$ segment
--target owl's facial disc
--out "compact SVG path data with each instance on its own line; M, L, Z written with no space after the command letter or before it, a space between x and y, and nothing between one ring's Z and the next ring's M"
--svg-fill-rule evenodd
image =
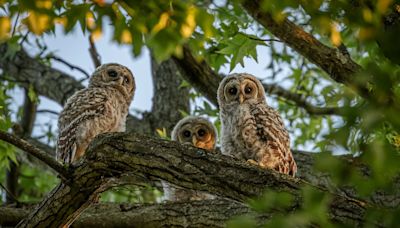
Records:
M196 126L192 141L194 146L204 149L209 150L213 150L215 145L215 137L212 130L210 130L208 126L201 125L197 125L199 126Z
M214 148L215 142L213 139L213 136L211 132L205 126L201 125L193 126L195 127L191 126L183 127L179 134L179 142L184 143L190 144L196 147L208 150L212 150Z

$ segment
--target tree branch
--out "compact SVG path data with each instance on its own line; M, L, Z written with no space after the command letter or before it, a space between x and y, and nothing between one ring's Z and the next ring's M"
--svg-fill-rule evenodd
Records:
M90 34L88 40L89 38L90 49L89 47L89 52L92 60L95 67L96 68L100 66L101 64L101 59L94 42L92 34Z
M328 192L323 186L314 186L307 182L284 175L268 169L263 169L221 154L211 154L201 149L177 143L134 134L115 133L98 138L90 145L84 159L71 167L71 174L70 185L61 184L53 190L31 214L19 224L19 227L34 226L60 226L69 224L86 208L97 198L99 193L107 189L111 180L118 179L122 174L143 179L162 179L179 186L191 189L206 191L213 194L243 202L249 197L259 196L266 188L286 192L294 196L295 201L292 207L296 208L302 205L302 193L300 189L303 186L309 186L315 190L327 193L331 195L329 216L335 221L354 225L362 223L365 210L372 205L360 200Z
M0 139L13 145L30 154L45 163L50 167L56 171L62 178L67 179L69 175L68 174L67 170L63 167L61 163L57 162L54 158L50 156L45 152L35 147L24 140L17 137L9 133L2 131L0 131Z
M361 80L356 78L355 73L361 71L361 66L356 63L348 56L343 54L336 48L329 47L323 44L310 34L304 31L304 30L287 19L280 23L276 22L273 18L271 14L263 11L259 0L247 0L242 3L243 8L256 20L274 35L282 41L322 69L335 81L344 84L358 92L358 93L365 98L371 97L371 93L368 87L366 80Z
M85 75L85 76L87 80L90 76L87 72L80 67L74 65L61 58L57 56L52 55L47 57L50 58L61 63L62 63L67 66L72 70L77 70L83 74Z
M210 66L204 61L198 62L193 55L188 47L183 47L183 58L172 57L182 72L182 77L187 81L208 99L212 103L217 106L217 101L216 94L219 84L222 79L222 77L212 70ZM264 84L263 85L266 92L293 102L300 107L304 108L309 114L318 115L341 115L342 108L338 107L318 107L313 105L306 101L306 99L299 94L293 93L280 86L273 84Z
M260 220L265 220L270 216L269 214L257 215L246 206L240 203L225 199L197 201L187 202L171 202L160 204L133 205L127 204L115 204L105 203L92 205L86 210L82 214L71 226L75 228L82 227L169 227L174 226L197 227L226 227L226 221L235 216L247 214L253 215ZM14 226L31 212L32 209L5 207L0 207L0 226Z

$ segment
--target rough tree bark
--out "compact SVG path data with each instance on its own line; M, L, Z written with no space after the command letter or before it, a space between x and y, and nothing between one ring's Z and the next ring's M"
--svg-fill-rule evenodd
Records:
M132 205L128 204L95 204L91 206L81 214L71 227L77 228L80 227L133 227L167 227L226 227L226 222L234 216L245 215L254 216L261 221L267 219L272 215L268 214L261 215L256 214L246 206L241 203L224 199L211 200L188 202L173 202L158 204L136 204ZM5 226L14 226L31 212L32 208L22 208L0 207L0 225Z
M167 132L170 133L175 125L182 117L180 111L190 113L189 88L185 87L181 87L183 80L180 73L172 59L169 59L158 64L152 56L151 60L152 70L152 74L154 93L152 101L152 111L144 116L146 116L150 124L150 129L158 129L166 128Z
M287 192L295 197L292 210L302 205L300 187L306 185L318 191L328 192L324 187L312 185L305 181L265 169L219 154L210 154L200 149L169 141L161 140L139 135L119 133L101 137L91 144L84 159L70 167L71 179L55 188L39 205L29 216L20 223L18 227L53 226L58 226L71 223L81 211L94 201L99 193L107 188L109 183L123 174L130 175L138 180L149 179L162 179L182 187L205 191L240 202L244 202L249 197L259 196L267 188ZM332 197L329 214L332 220L348 224L359 225L363 222L365 210L373 205L363 201L334 193L329 193Z

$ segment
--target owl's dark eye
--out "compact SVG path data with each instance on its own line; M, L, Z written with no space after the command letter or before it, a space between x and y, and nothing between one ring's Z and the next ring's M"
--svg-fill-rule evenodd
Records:
M189 137L191 136L191 132L187 130L186 129L183 133L183 136L188 138Z
M200 137L204 136L206 133L207 132L203 129L199 129L197 133Z
M245 94L250 94L252 92L252 88L248 86L244 88L246 89L244 90Z
M233 87L229 89L228 92L232 95L236 95L237 91L236 87Z
M124 81L127 85L129 82L129 78L128 77L124 77Z
M118 75L117 71L116 71L112 69L110 70L108 70L107 73L110 77L117 77Z

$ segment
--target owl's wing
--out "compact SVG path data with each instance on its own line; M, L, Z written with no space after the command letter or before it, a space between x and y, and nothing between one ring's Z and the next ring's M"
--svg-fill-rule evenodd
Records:
M66 163L70 163L73 161L79 145L77 144L78 136L79 125L88 120L93 119L104 114L106 110L107 94L103 93L99 91L90 91L86 89L75 93L72 97L68 99L67 103L64 108L60 115L58 124L59 126L59 134L58 138L56 155L58 160L60 160Z
M263 154L258 154L260 165L275 169L280 172L294 176L297 171L297 167L290 150L290 140L289 135L284 126L283 121L279 113L270 107L264 104L260 104L253 107L252 106L251 113L254 118L256 134L258 139L259 146L262 148Z

